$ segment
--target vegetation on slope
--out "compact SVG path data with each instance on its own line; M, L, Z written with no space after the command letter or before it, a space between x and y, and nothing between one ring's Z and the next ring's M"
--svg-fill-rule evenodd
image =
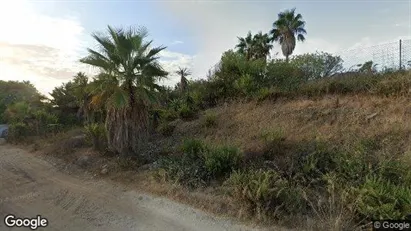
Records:
M249 34L246 38L239 38L237 49L224 52L220 61L205 79L193 81L186 79L192 73L186 68L176 69L181 81L174 89L157 85L159 79L167 75L158 62L158 55L165 47L150 48L153 41L146 41L146 30L126 30L109 27L106 35L92 35L101 46L99 51L89 50L89 55L80 61L101 68L100 74L91 79L79 72L73 80L58 87L51 93L53 100L41 101L36 90L28 83L0 82L0 88L8 89L8 85L24 86L21 90L0 98L4 121L11 124L9 142L29 142L34 137L44 137L53 146L45 148L47 152L58 152L66 159L78 149L89 147L125 169L138 172L145 166L150 165L146 173L163 183L198 192L207 192L214 196L223 195L241 208L229 213L290 225L310 227L316 230L351 230L373 219L403 219L411 212L410 110L411 79L409 70L375 69L372 61L359 65L356 71L343 70L343 61L340 57L321 52L290 57L298 40L303 41L305 33L303 17L292 10L280 13L270 33ZM286 60L268 59L269 51L274 46L273 41L280 42ZM14 100L9 102L10 95Z

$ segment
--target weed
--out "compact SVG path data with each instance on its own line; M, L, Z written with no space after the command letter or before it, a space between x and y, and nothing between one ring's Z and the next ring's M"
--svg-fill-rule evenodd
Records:
M205 166L212 176L219 177L225 176L238 168L239 165L242 158L242 155L238 149L233 147L217 147L219 148L210 149L204 154L205 160Z
M170 136L172 135L174 131L176 126L169 123L163 122L165 123L161 123L157 129L158 132L165 136Z
M215 113L209 113L211 112L207 113L206 113L204 117L204 126L208 128L215 127L217 126L217 117Z

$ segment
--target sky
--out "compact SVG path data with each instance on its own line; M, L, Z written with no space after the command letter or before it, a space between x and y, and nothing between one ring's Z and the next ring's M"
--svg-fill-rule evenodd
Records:
M57 86L72 79L77 72L82 71L91 76L96 73L94 69L77 61L86 55L86 48L97 48L91 36L93 32L106 31L107 25L118 26L145 26L149 31L149 36L155 46L168 46L161 54L160 61L164 68L171 73L179 67L187 67L193 71L192 79L205 78L208 70L218 62L223 52L234 48L238 40L238 36L244 37L248 31L255 33L269 31L279 12L296 7L296 13L301 13L306 23L306 42L297 44L294 55L310 52L323 51L335 54L351 54L348 59L358 56L371 55L358 49L389 43L395 48L388 46L384 49L395 49L399 39L411 39L411 0L363 1L359 0L301 1L243 1L239 0L235 1L182 1L164 0L160 1L92 0L39 1L19 0L2 0L0 6L0 80L29 80L43 93L47 95ZM173 85L179 80L178 76L171 74L162 84ZM279 45L275 44L272 53L273 57L282 58Z

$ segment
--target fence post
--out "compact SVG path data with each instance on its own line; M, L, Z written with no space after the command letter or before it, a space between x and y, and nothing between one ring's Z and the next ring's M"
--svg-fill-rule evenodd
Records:
M400 38L399 43L399 70L403 69L402 68L402 41Z

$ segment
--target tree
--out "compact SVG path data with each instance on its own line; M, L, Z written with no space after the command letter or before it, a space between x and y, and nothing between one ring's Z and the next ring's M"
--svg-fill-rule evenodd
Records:
M280 43L283 55L286 57L286 62L288 62L290 56L293 52L295 48L296 44L296 36L297 40L302 42L306 40L304 36L306 34L306 30L304 29L305 23L302 18L302 15L300 14L295 15L295 8L291 9L292 10L287 10L278 14L278 19L273 24L273 28L270 32L271 36L271 40Z
M253 55L255 59L262 59L266 60L268 55L270 54L270 51L273 47L272 43L271 45L271 40L268 34L262 34L262 32L257 33L259 34L254 35L253 41L253 45L254 49Z
M237 49L239 53L244 54L247 60L254 59L262 59L266 60L266 59L270 52L273 46L270 39L268 34L264 34L261 32L258 33L253 36L250 31L245 38L239 37L238 36L239 42L236 46Z
M245 55L246 59L249 60L253 55L253 42L254 44L252 33L251 35L251 31L249 31L246 37L242 38L243 37L238 37L239 42L236 46L235 48L237 48L239 53Z
M40 94L33 84L28 81L21 81L23 82L15 81L4 81L0 80L0 124L8 121L4 117L3 119L3 114L6 110L8 106L14 103L19 102L24 102L28 103L31 107L38 108L43 106L43 101L47 99L44 95Z
M90 112L89 108L90 100L91 96L88 90L88 77L83 72L79 72L74 76L73 83L73 94L75 97L79 108L77 112L77 117L80 118L85 117L83 118L87 121L89 120Z
M343 69L343 59L339 56L334 56L331 54L324 52L317 52L312 54L310 53L294 56L289 62L294 65L304 72L306 80L313 80L332 76L342 71Z
M174 73L178 74L180 76L180 80L179 87L182 94L184 94L187 90L188 85L188 81L186 77L190 75L191 75L191 73L187 68L183 68L179 67L179 70Z
M108 142L108 146L112 151L124 154L133 153L137 153L147 141L149 133L148 110L150 101L154 100L154 96L153 92L160 87L155 83L161 78L167 76L167 72L163 70L158 61L158 54L166 48L162 46L151 48L152 41L146 41L147 31L145 28L134 29L134 28L125 29L108 26L107 34L95 33L92 36L98 43L100 47L99 51L88 49L88 56L79 61L101 69L100 81L96 82L97 91L94 91L93 102L100 101L106 102L107 111L106 122L106 126Z

